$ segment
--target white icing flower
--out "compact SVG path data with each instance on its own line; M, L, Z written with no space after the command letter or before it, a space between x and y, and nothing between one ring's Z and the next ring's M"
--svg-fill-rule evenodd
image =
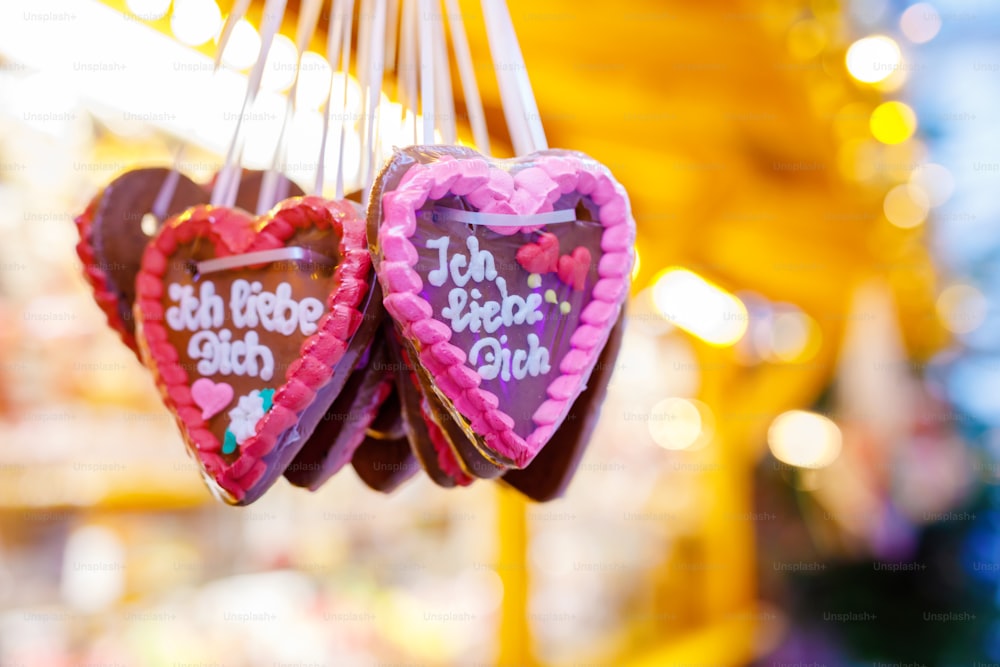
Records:
M241 444L255 434L255 427L257 423L265 414L264 405L264 400L259 391L255 389L245 396L239 397L237 406L228 412L231 422L228 430L233 433L237 444Z

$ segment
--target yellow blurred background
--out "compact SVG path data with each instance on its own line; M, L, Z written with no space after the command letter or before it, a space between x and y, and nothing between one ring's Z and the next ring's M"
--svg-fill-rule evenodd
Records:
M346 470L315 495L281 484L250 509L217 507L203 488L145 371L106 326L81 277L72 218L104 183L133 166L171 164L183 143L180 169L204 183L217 171L256 51L263 3L254 1L213 75L216 34L233 3L208 0L6 1L0 16L0 313L0 665L743 665L763 660L795 636L793 612L774 573L807 571L843 558L882 558L889 497L914 526L960 505L970 492L973 463L949 421L949 408L912 374L975 319L976 287L942 279L929 252L925 221L947 197L948 170L932 161L906 97L906 51L927 33L923 22L895 37L866 28L858 10L829 0L744 2L511 0L509 4L550 146L584 151L607 165L629 191L637 224L639 257L624 343L596 436L565 499L531 506L507 489L485 483L447 492L420 478L388 498L370 491ZM244 164L264 168L274 153L291 77L298 1L290 4L248 135ZM326 66L324 13L311 45L289 141L289 174L306 187L314 179ZM461 0L495 155L512 155L479 7ZM383 153L409 142L391 75L383 92ZM924 441L922 478L897 474L892 464L914 445L921 415L934 436ZM359 163L360 136L345 142L346 165ZM472 140L458 87L459 138ZM362 104L355 71L350 80L352 105ZM782 493L798 498L798 507L773 500Z

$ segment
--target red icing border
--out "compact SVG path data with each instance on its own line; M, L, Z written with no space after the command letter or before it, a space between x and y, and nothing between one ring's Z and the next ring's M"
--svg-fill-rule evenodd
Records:
M119 297L111 287L108 275L100 266L95 254L95 248L91 245L93 217L105 192L102 191L91 200L84 212L74 219L80 239L76 246L76 252L82 263L84 278L91 287L97 304L105 315L109 326L117 332L125 345L138 355L138 348L134 335L128 331L119 313Z
M268 466L261 459L273 450L278 438L297 423L299 414L313 402L317 391L327 383L363 318L361 309L370 287L371 260L367 248L365 224L350 202L336 202L317 197L289 198L255 221L245 213L219 207L197 206L167 221L146 249L137 279L136 322L139 345L148 366L152 369L167 406L173 410L189 445L204 469L218 485L238 501L262 478ZM192 399L188 374L178 363L179 352L168 343L161 301L164 288L163 279L169 259L180 245L202 236L213 243L217 257L282 247L297 229L333 227L341 235L340 250L343 259L334 270L335 289L327 299L328 312L320 319L318 331L303 342L298 359L288 366L285 383L275 392L272 408L257 422L255 434L239 446L239 456L228 466L218 452L222 445L208 429Z
M412 164L395 189L382 192L382 218L379 225L379 246L383 260L378 273L383 287L385 307L409 340L417 342L418 358L431 375L437 388L482 437L488 447L519 468L526 467L553 435L584 386L615 323L628 292L634 258L635 224L624 188L600 164L580 154L538 154L522 159L534 171L532 184L514 177L509 202L522 189L519 214L531 214L553 211L553 203L562 195L576 192L591 199L599 209L598 219L604 228L601 243L603 254L598 259L598 280L581 315L580 325L571 337L570 349L560 363L560 372L547 388L547 398L538 408L532 418L537 427L524 439L512 431L512 419L499 408L497 396L479 387L482 378L466 364L466 352L450 343L451 329L434 316L431 304L419 295L424 283L414 268L419 253L409 240L416 231L416 212L429 199L438 199L450 193L474 200L482 189L479 199L501 201L484 172L492 173L497 163L486 158L441 158L438 162ZM458 162L486 164L487 169L471 169L464 175ZM545 179L543 196L539 196L539 179ZM511 228L500 228L500 233L512 233ZM523 227L522 232L541 228Z

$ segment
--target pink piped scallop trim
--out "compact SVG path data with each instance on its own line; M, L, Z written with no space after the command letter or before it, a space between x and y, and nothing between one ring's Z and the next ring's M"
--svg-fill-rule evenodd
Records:
M173 409L200 464L215 482L239 502L264 475L268 468L262 458L272 451L279 437L298 421L298 416L315 398L316 392L326 384L363 318L360 308L368 291L371 262L363 222L350 203L330 201L319 197L295 197L287 200L255 223L248 215L223 208L199 205L165 223L143 255L142 268L137 279L136 320L140 349L154 373L166 404ZM341 237L339 248L343 259L334 270L335 289L326 300L329 312L322 317L318 331L303 342L299 356L287 369L284 384L275 392L272 408L256 423L256 433L239 446L239 456L228 466L220 454L221 444L210 431L191 397L188 373L178 364L179 353L168 343L161 302L168 259L178 247L200 236L213 242L217 257L284 246L295 231L312 226L333 228Z
M532 158L534 165L511 177L504 170L491 166L486 176L478 165L490 163L484 158L443 158L438 162L412 165L395 189L383 193L379 239L392 239L391 243L380 243L383 261L378 271L387 310L401 326L404 335L416 341L419 361L428 369L436 385L484 439L488 447L520 469L528 465L553 434L582 390L616 321L628 291L634 259L635 225L624 188L599 164L571 156L538 155ZM512 432L512 418L498 407L497 396L480 388L481 376L466 365L466 352L450 343L451 330L433 317L432 305L418 294L424 285L415 269L417 250L409 241L416 229L416 211L428 200L459 192L483 211L525 215L553 211L553 205L562 195L577 192L591 199L599 208L598 220L604 228L597 274L601 290L596 289L560 367L560 373L547 388L548 397L531 417L537 426L525 439ZM455 161L465 162L477 177L478 184L471 192L459 176ZM534 227L502 228L504 233L538 230Z

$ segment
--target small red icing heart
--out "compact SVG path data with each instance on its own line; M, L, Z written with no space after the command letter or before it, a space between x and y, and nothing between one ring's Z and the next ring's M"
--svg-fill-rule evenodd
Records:
M562 282L571 286L574 290L581 291L585 288L586 280L591 265L592 259L590 251L584 247L577 247L571 254L558 257L558 276Z
M194 403L202 409L202 419L209 419L219 413L233 401L234 393L232 385L224 382L216 383L207 378L200 378L191 385L191 396Z
M559 255L559 241L556 235L545 231L540 236L537 242L525 244L517 251L516 259L520 266L530 273L537 274L543 274L557 270Z

